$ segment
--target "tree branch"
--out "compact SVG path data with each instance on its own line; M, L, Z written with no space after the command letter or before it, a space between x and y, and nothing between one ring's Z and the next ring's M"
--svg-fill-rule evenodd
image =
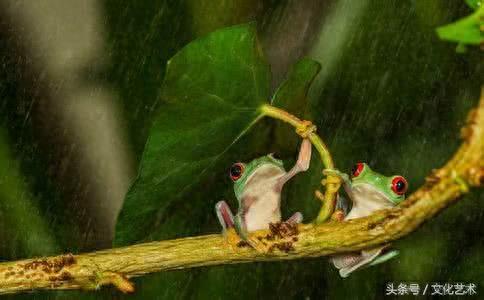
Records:
M367 248L395 240L413 231L430 218L468 192L470 187L482 186L484 182L484 90L483 87L479 106L470 112L466 127L462 131L463 143L453 157L443 168L436 170L427 178L427 182L398 207L392 209L379 211L369 217L342 222L333 221L322 224L300 225L297 240L292 243L292 250L286 252L277 250L267 254L261 254L249 248L240 248L235 251L226 245L221 235L209 235L148 243L78 255L66 255L54 257L0 263L0 294L13 293L35 289L96 289L103 285L112 284L124 292L132 292L134 288L128 278L155 272L214 265L244 263L258 261L285 260L307 257L316 257Z

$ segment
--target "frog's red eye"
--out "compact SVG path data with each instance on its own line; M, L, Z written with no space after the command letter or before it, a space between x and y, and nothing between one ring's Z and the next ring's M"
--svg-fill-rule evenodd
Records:
M392 184L391 189L392 187L392 191L398 195L403 195L407 191L408 185L408 184L405 178L401 176L395 176L392 180Z
M244 164L240 163L236 163L232 165L230 169L230 177L232 181L236 181L237 180L242 176L244 169Z
M354 165L351 171L352 177L356 177L360 175L364 168L364 164L362 163L358 163Z

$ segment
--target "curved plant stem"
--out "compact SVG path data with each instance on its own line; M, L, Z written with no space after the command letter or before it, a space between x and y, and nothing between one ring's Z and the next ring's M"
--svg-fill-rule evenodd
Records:
M337 192L340 186L340 179L335 176L328 176L325 186L325 192L323 196L323 201L322 206L315 221L317 223L322 223L329 219L334 211L336 204L337 196ZM291 125L297 129L305 126L307 121L303 121L291 114L279 108L267 104L261 107L262 114L266 116L281 120ZM316 132L311 132L307 137L319 153L322 161L325 168L330 169L334 169L334 162L326 145Z
M111 284L124 292L134 292L134 286L130 283L129 278L155 272L225 264L233 264L260 261L288 260L306 257L316 257L351 251L355 251L387 243L410 233L469 191L471 187L482 187L484 183L484 87L479 106L470 112L467 125L462 131L463 143L447 164L427 177L427 182L397 207L378 211L367 217L341 222L327 222L323 224L300 225L297 240L293 240L291 250L261 253L249 248L239 248L235 250L228 246L221 235L208 235L141 244L78 255L67 255L0 263L0 294L15 293L37 289L97 289L101 286ZM289 116L280 116L293 124L297 125L297 119ZM312 141L318 145L318 141L313 135Z

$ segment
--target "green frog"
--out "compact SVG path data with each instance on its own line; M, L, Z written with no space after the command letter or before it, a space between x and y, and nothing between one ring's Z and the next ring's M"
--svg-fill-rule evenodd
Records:
M281 194L284 184L297 174L301 172L306 171L309 167L311 155L311 142L307 139L303 139L300 148L296 164L286 173L282 161L276 158L271 154L255 159L248 163L243 163L239 162L232 165L230 169L229 175L234 184L234 190L238 203L238 209L237 213L234 217L228 205L225 201L221 201L216 204L215 210L227 241L233 246L239 243L241 240L246 242L254 248L262 252L267 252L267 246L260 242L260 240L250 235L251 232L268 229L270 223L276 223L281 221ZM304 216L299 212L295 212L286 222L294 224L302 222Z
M348 220L367 216L378 210L385 209L393 207L405 199L405 194L408 188L408 184L405 178L399 175L385 176L372 170L366 163L358 163L352 168L351 177L337 170L324 170L325 175L335 175L342 179L345 192L351 200L352 204L351 210L343 219ZM340 276L344 278L350 275L352 272L367 266L375 265L386 261L398 255L398 251L394 250L388 251L388 245L376 248L364 250L356 253L335 256L331 258L332 263L339 269Z

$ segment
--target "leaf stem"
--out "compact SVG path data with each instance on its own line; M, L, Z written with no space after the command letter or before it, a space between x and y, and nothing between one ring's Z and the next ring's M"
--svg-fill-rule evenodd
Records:
M316 191L316 195L323 203L315 222L317 223L321 223L329 219L333 213L336 205L336 198L337 192L340 186L340 178L333 176L328 176L325 185L325 192L323 197L321 197L319 191ZM306 126L307 122L304 121L284 110L267 104L265 104L260 109L263 115L283 121L291 125L297 129ZM311 132L307 137L319 153L322 161L325 168L330 169L334 169L334 163L331 155L326 145L316 132Z

